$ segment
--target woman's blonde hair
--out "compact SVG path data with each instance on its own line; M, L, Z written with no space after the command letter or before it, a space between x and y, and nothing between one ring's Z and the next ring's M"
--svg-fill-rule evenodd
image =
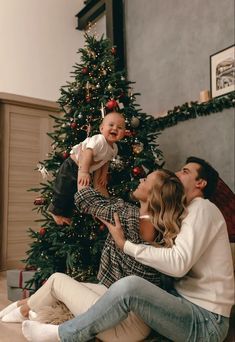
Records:
M186 214L186 199L183 186L181 182L174 173L168 170L162 169L157 171L157 175L155 184L152 188L148 197L148 209L151 216L152 222L154 226L159 233L157 239L157 241L161 240L159 244L164 247L172 247L175 239L180 231L182 221Z

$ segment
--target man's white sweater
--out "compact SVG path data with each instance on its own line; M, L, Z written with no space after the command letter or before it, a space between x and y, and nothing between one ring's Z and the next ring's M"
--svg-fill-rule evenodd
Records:
M188 213L182 224L181 230L172 248L157 248L150 245L136 244L126 241L124 247L124 252L129 255L133 256L136 260L144 264L152 267L168 275L175 277L175 287L178 293L191 302L210 311L224 316L229 317L231 308L235 300L234 287L234 274L231 251L229 243L227 229L225 221L219 209L212 203L208 200L201 198L194 198L188 207Z

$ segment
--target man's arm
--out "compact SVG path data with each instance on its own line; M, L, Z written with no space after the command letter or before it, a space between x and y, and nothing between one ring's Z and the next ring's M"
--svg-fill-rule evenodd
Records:
M176 277L182 277L189 271L208 247L217 234L216 228L213 231L211 224L210 217L216 215L219 211L210 212L212 208L202 205L200 205L189 212L182 225L181 231L177 237L172 248L157 247L149 245L139 244L132 243L125 238L120 222L116 219L115 225L102 221L105 223L109 230L118 247L124 251L127 254L133 257L139 262L145 265L150 266L168 275ZM220 214L217 219L221 221L221 226L224 225L224 220Z

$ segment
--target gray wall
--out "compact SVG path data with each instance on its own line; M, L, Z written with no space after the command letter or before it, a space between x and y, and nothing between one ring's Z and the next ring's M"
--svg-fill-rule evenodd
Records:
M136 81L135 90L141 93L138 101L144 111L155 116L187 101L199 100L199 94L201 90L210 89L210 73L209 56L229 46L234 44L234 0L125 0L126 24L126 43L128 76L130 80ZM196 155L208 159L218 170L223 178L232 189L234 189L234 110L230 109L220 113L184 122L163 131L159 139L160 147L164 153L167 168L177 169L184 161L188 155Z
M219 172L223 180L234 190L234 139L230 139L234 137L234 112L226 109L223 114L219 113L213 114L205 117L201 117L183 122L173 127L164 130L159 138L159 144L165 158L167 168L174 170L179 169L185 161L186 157L192 155L201 157L211 162L211 163Z

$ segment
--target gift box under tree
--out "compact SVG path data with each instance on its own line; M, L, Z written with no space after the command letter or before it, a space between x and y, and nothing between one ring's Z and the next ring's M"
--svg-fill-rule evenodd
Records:
M14 269L12 270L8 270L7 273L7 287L8 299L11 301L15 301L29 297L34 291L34 287L27 289L27 282L32 279L35 273L35 271L31 270L24 270Z

